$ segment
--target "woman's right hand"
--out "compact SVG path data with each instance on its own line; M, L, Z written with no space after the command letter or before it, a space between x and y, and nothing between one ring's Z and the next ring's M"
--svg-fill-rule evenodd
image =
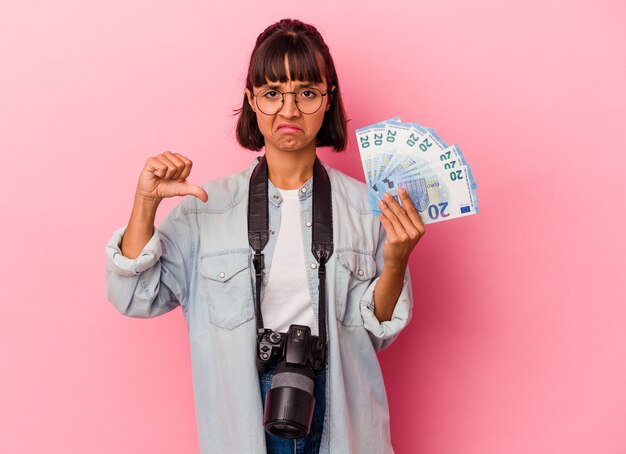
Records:
M147 159L145 166L140 175L136 195L146 200L154 201L158 203L163 199L168 197L179 196L193 195L206 203L208 200L208 196L206 192L202 187L191 184L186 180L190 174L192 166L192 161L179 153L173 153L167 151L156 156Z

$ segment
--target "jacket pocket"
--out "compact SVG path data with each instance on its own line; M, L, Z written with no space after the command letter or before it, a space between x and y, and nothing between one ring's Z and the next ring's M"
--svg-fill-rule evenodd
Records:
M338 264L337 271L337 283L338 297L336 301L336 317L343 325L350 326L363 326L363 321L360 310L360 302L371 281L376 276L376 261L372 255L351 250L336 251Z
M231 330L254 317L254 310L252 294L252 284L249 269L250 265L248 250L242 251L219 253L203 256L200 264L203 283L205 288L210 322L220 327Z

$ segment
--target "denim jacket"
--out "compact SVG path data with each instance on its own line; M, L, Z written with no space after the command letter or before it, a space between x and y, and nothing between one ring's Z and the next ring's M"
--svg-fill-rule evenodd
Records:
M248 182L257 162L256 158L248 169L202 185L209 196L207 203L188 195L169 212L137 258L130 259L122 255L119 245L127 225L115 231L107 246L106 287L108 300L125 316L146 318L158 316L181 306L187 323L190 345L195 404L201 453L266 453L259 379L255 364L256 336L254 301L255 276L247 230ZM376 352L389 346L411 319L412 297L408 268L406 273L403 288L390 321L379 322L373 313L373 293L383 265L382 252L385 234L380 222L369 209L365 184L325 165L331 182L333 213L334 252L327 266L326 286L328 349L326 412L320 453L347 454L392 453L387 397ZM318 317L318 282L317 263L311 252L312 178L300 188L301 225L305 247L305 266L314 314ZM269 217L270 239L264 251L265 259L264 290L280 225L281 194L269 183Z

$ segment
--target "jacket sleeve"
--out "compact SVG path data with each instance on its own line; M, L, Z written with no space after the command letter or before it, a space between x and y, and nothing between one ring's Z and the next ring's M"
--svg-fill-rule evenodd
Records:
M108 300L124 315L141 318L156 317L172 310L181 305L186 309L189 293L190 266L194 259L193 237L189 214L185 212L182 201L169 212L154 233L137 258L131 259L122 255L120 244L127 225L115 231L106 248L106 291Z
M364 324L376 351L380 351L388 347L397 337L410 321L412 314L412 307L413 303L410 272L408 265L405 273L403 286L390 320L381 323L376 317L374 313L374 298L375 288L380 276L384 262L382 256L382 251L386 236L382 227L376 253L376 274L371 283L362 297L360 306Z

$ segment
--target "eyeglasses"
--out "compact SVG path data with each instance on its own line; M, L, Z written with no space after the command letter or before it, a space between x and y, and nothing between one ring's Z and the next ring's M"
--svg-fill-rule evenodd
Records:
M318 111L323 102L323 97L327 95L328 91L323 93L319 90L312 87L307 88L302 88L296 92L281 92L273 88L267 88L251 96L255 97L257 107L263 113L267 115L275 115L282 109L284 102L284 96L288 94L295 94L295 105L302 114L312 114Z

